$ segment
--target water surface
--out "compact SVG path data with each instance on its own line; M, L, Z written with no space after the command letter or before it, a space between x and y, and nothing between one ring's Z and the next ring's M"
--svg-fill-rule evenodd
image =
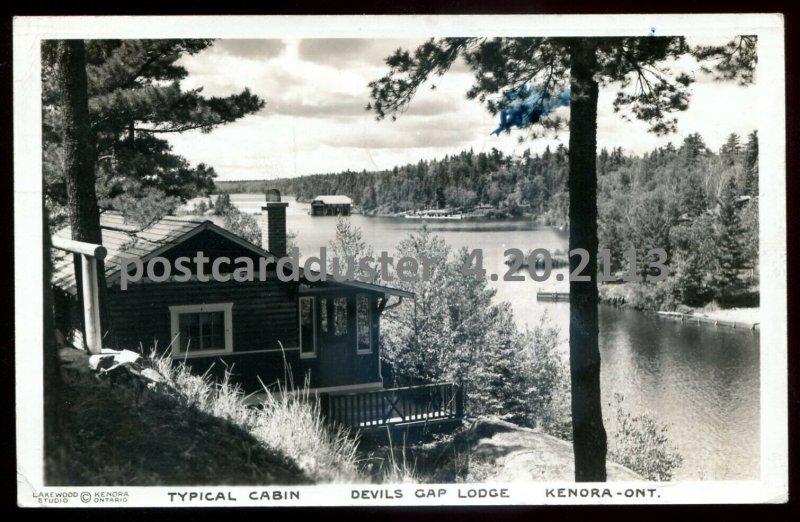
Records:
M649 412L661 422L669 424L671 440L684 457L684 465L676 472L675 479L753 479L759 476L760 415L759 402L760 343L758 333L721 327L684 323L634 311L600 306L600 345L602 360L602 385L605 415L611 415L615 392L623 395L626 408L633 413ZM501 280L490 284L497 289L497 299L510 302L520 328L536 325L544 315L560 329L565 351L569 322L569 307L567 303L536 302L535 293L538 288L567 290L567 283L513 282L502 281L506 248L517 248L525 252L534 248L567 250L568 233L534 225L530 220L466 220L462 221L427 221L428 229L443 237L454 248L482 249L486 274L499 273ZM297 242L303 256L316 255L335 235L336 217L310 217L308 205L284 197L290 203L287 212L287 228L297 234ZM401 239L421 226L420 220L353 215L348 219L362 230L364 240L373 246L376 254L384 250L392 253ZM244 212L259 212L265 196L258 194L236 194L231 199ZM265 219L263 215L258 217L263 226Z

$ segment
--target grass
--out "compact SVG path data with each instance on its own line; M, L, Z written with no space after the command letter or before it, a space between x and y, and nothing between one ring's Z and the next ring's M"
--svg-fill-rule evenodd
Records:
M48 485L121 485L302 484L365 481L356 456L357 440L345 430L323 425L316 401L310 400L307 388L291 393L268 395L262 408L245 406L243 391L227 379L216 383L207 375L194 375L181 363L175 364L167 357L153 355L142 363L159 371L166 379L165 383L145 387L125 374L122 380L101 380L88 370L85 355L76 350L67 350L70 361L62 362L63 387L58 424L48 428L61 431L56 448L47 455L46 470Z
M392 443L378 448L371 448L367 445L362 445L359 450L360 460L363 465L363 470L370 475L374 483L405 484L411 484L420 483L422 480L417 469L416 459L410 453L411 449L404 444L401 446Z
M153 354L142 363L163 375L165 383L145 386L125 372L113 380L101 380L87 368L87 356L77 350L66 350L73 359L61 364L64 377L59 422L45 427L61 434L54 451L47 453L46 480L48 485L90 486L209 485L290 485L332 483L365 483L388 484L472 482L490 479L497 472L496 465L474 457L462 430L442 435L430 434L410 439L387 431L385 439L360 439L344 429L327 425L322 420L317 402L310 396L307 383L300 389L280 390L265 397L262 407L247 406L244 393L227 378L215 383L208 375L195 375L184 365ZM632 466L642 459L662 464L651 471L668 475L674 465L670 451L664 452L666 440L657 425L634 418L628 423L634 436L622 453L635 459L624 463ZM655 453L651 451L652 441L658 442Z
M207 375L195 375L183 363L173 364L169 357L152 356L152 360L157 370L173 384L186 406L224 420L246 431L264 446L275 450L291 459L314 482L361 482L356 456L357 441L348 430L324 424L319 411L318 403L310 398L307 382L303 388L295 390L278 390L272 393L267 393L260 407L247 406L244 401L245 395L239 386L231 383L228 371L221 382L215 382Z
M124 485L129 486L227 484L303 484L313 482L286 454L264 445L241 427L187 405L177 395L177 390L140 390L125 383L100 381L89 371L64 370L63 400L60 406L60 436L55 450L48 453L46 471L48 485Z
M413 483L421 481L413 458L407 457L405 448L390 444L377 451L368 444L359 450L360 438L346 429L324 423L316 400L311 396L307 382L297 390L289 378L289 388L266 393L260 406L247 405L243 389L231 382L229 371L219 383L208 375L194 375L187 366L155 352L140 362L164 376L165 382L145 386L125 372L115 379L99 378L88 369L87 357L81 350L62 350L63 387L60 394L59 419L46 428L62 434L55 449L48 453L46 460L47 483L51 485L118 485L137 486L160 485L310 484L325 483Z
M361 442L359 452L369 464L365 469L372 474L376 483L450 483L463 482L470 468L469 445L463 435L463 426L450 433L435 433L420 431L392 435L388 432L372 435Z

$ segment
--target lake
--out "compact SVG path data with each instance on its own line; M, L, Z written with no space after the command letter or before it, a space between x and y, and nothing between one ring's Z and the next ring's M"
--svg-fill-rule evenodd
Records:
M670 427L670 439L684 457L684 464L675 474L675 479L757 479L760 472L760 345L758 332L679 322L636 311L600 306L600 346L602 361L601 374L605 416L611 416L615 392L623 395L625 408L634 413L648 412ZM568 233L534 225L528 220L465 220L461 221L427 221L428 228L445 239L454 248L483 249L484 266L488 274L499 273L501 281L488 284L497 289L496 299L510 302L520 328L537 324L543 316L558 327L566 350L569 320L569 303L537 302L535 295L538 288L567 291L568 283L505 282L501 279L506 270L504 250L515 247L525 252L533 248L567 251ZM308 204L298 203L291 197L283 197L290 203L287 212L287 229L297 235L297 243L303 256L316 255L335 235L336 217L310 217ZM364 240L373 246L376 255L385 250L392 253L400 240L421 226L420 220L354 215L347 218L362 230ZM230 199L244 212L257 213L264 201L263 194L235 194ZM262 214L258 218L263 227L266 220Z

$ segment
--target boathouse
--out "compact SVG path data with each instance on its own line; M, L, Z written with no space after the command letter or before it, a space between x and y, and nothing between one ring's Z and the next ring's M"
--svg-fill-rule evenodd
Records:
M341 195L322 195L313 199L311 203L311 216L349 216L351 212L352 201L349 197Z
M109 323L100 325L102 348L127 349L148 354L153 348L171 355L197 373L222 378L227 369L246 392L263 392L264 387L289 389L306 383L321 401L326 418L363 431L419 424L451 424L460 422L463 411L463 393L452 383L434 383L404 388L385 388L379 349L380 322L383 311L415 296L405 290L360 282L317 281L300 270L298 280L278 279L277 262L266 263L265 280L236 281L232 276L241 258L250 258L258 268L260 260L286 256L286 203L267 201L267 250L236 236L204 216L167 216L146 227L128 224L118 212L106 211L101 214L102 246L91 247L105 252L106 287L104 301ZM84 332L93 320L84 313L80 301L82 283L76 280L73 254L53 247L54 269L52 283L56 305L56 323L63 337L77 348L83 346ZM130 258L139 259L144 267L157 256L175 267L179 258L195 259L199 252L210 260L204 273L191 261L183 263L190 271L189 279L173 274L165 278L164 262L123 289L121 282L123 270L131 277L136 269ZM237 263L219 264L220 277L208 278L213 261L223 256ZM63 245L71 235L67 228L55 234L54 245ZM293 269L289 264L283 268L285 274Z

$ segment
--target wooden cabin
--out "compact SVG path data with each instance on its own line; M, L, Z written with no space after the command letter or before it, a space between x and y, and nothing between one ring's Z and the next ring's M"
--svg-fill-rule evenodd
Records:
M255 281L234 281L230 276L239 262L220 266L221 281L208 277L213 260L223 255L231 260L250 258L257 269L261 260L286 256L285 202L267 202L267 251L225 230L206 217L168 216L145 228L127 224L119 213L107 211L101 214L103 245L108 252L105 259L107 324L102 324L103 348L135 350L147 354L152 349L171 352L174 362L183 361L194 371L221 378L227 369L247 393L263 392L266 387L300 388L307 382L313 393L322 398L327 418L362 430L419 423L460 422L464 399L451 383L434 383L427 386L385 390L379 350L380 320L384 308L414 296L403 290L362 282L308 281L301 269L298 281L279 280L275 261L266 265L264 281L256 269ZM54 287L57 326L76 347L81 347L83 337L79 287L71 254L54 249ZM146 269L149 261L157 257L165 259L174 267L179 257L195 258L201 252L210 259L203 274L192 262L186 263L192 274L187 282L174 275L164 279L162 263L157 263L151 275ZM127 283L127 289L122 290L122 271L127 267L129 277L137 271L127 257L140 259L144 268L141 280ZM57 237L69 237L69 230L61 230Z
M322 195L313 199L311 203L311 216L349 216L351 213L352 201L349 197L341 195Z

